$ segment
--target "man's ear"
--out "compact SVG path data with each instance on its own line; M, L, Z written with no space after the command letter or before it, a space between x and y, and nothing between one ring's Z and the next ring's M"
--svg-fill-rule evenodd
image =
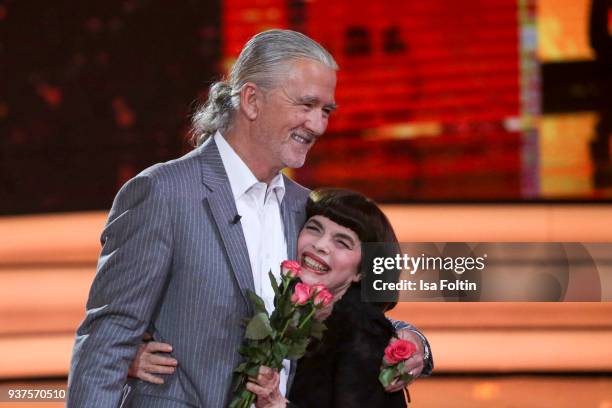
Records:
M258 88L257 85L251 82L246 82L242 87L240 91L240 109L246 117L250 120L254 120L257 118L259 110L259 100L261 97L261 93Z
M352 282L359 282L361 279L362 278L362 274L358 272L357 272L353 278L352 277Z

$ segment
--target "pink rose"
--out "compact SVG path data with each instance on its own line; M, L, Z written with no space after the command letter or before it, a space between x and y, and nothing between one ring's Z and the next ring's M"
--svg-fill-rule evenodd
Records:
M394 365L411 357L416 351L416 346L412 342L402 339L398 339L387 346L384 352L384 357L386 362L390 365Z
M304 305L310 300L311 296L311 287L306 284L300 282L296 284L293 295L291 297L291 302L297 305Z
M316 285L312 285L311 288L312 294L315 294L323 290L327 291L327 287L325 285L321 284L314 284Z
M311 289L315 292L314 302L315 306L324 307L328 306L333 299L333 296L324 285L316 285Z
M300 277L301 275L301 267L300 263L295 261L286 260L281 263L281 273L284 275L288 276L289 278Z

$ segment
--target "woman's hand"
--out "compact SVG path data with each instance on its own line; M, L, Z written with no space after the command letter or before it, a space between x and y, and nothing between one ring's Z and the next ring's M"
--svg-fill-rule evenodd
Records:
M412 376L411 380L407 382L403 381L398 377L385 388L385 391L390 392L397 392L408 386L408 385L419 377L424 367L424 349L420 338L413 331L406 329L396 331L399 338L410 341L415 344L417 350L411 357L404 362L404 373L408 373Z
M151 341L141 343L138 351L128 370L128 375L154 384L164 384L163 378L153 374L174 374L175 368L178 364L177 360L171 357L162 356L156 353L168 353L172 351L172 346L169 344ZM147 336L146 334L143 340L146 340Z
M256 408L284 408L287 406L287 402L280 392L279 386L280 378L278 371L277 371L265 366L261 366L257 378L250 378L246 386L246 389L254 393L257 397L255 404Z

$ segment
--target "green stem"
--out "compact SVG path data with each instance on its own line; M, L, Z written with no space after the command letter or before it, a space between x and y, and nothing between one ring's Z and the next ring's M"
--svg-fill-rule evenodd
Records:
M244 403L243 408L249 408L254 401L256 395L251 392L246 400L245 401L245 405Z
M299 324L298 329L301 329L305 324L314 314L316 310L317 309L313 306L312 310L310 312L303 321Z
M281 274L282 287L282 291L281 296L285 297L284 296L290 283L291 279L287 278L283 275Z
M286 321L284 326L278 338L278 340L282 340L291 320L291 318L288 318ZM292 309L291 315L292 317L295 312L295 306L293 306Z
M287 329L289 324L289 320L288 319L284 326L280 334L278 339L281 340L282 340L286 330Z

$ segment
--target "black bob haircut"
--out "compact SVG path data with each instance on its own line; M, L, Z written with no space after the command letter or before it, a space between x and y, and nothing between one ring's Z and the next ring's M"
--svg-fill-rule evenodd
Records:
M317 215L326 217L332 221L355 232L362 243L380 243L364 253L363 244L359 271L362 281L369 282L373 275L371 269L374 257L394 257L400 253L399 243L390 222L374 201L360 193L346 189L336 188L322 188L311 191L306 206L306 215L307 219ZM384 310L391 310L397 302L397 292L384 294L385 301L378 299L365 299ZM386 281L397 281L400 271L386 271Z

